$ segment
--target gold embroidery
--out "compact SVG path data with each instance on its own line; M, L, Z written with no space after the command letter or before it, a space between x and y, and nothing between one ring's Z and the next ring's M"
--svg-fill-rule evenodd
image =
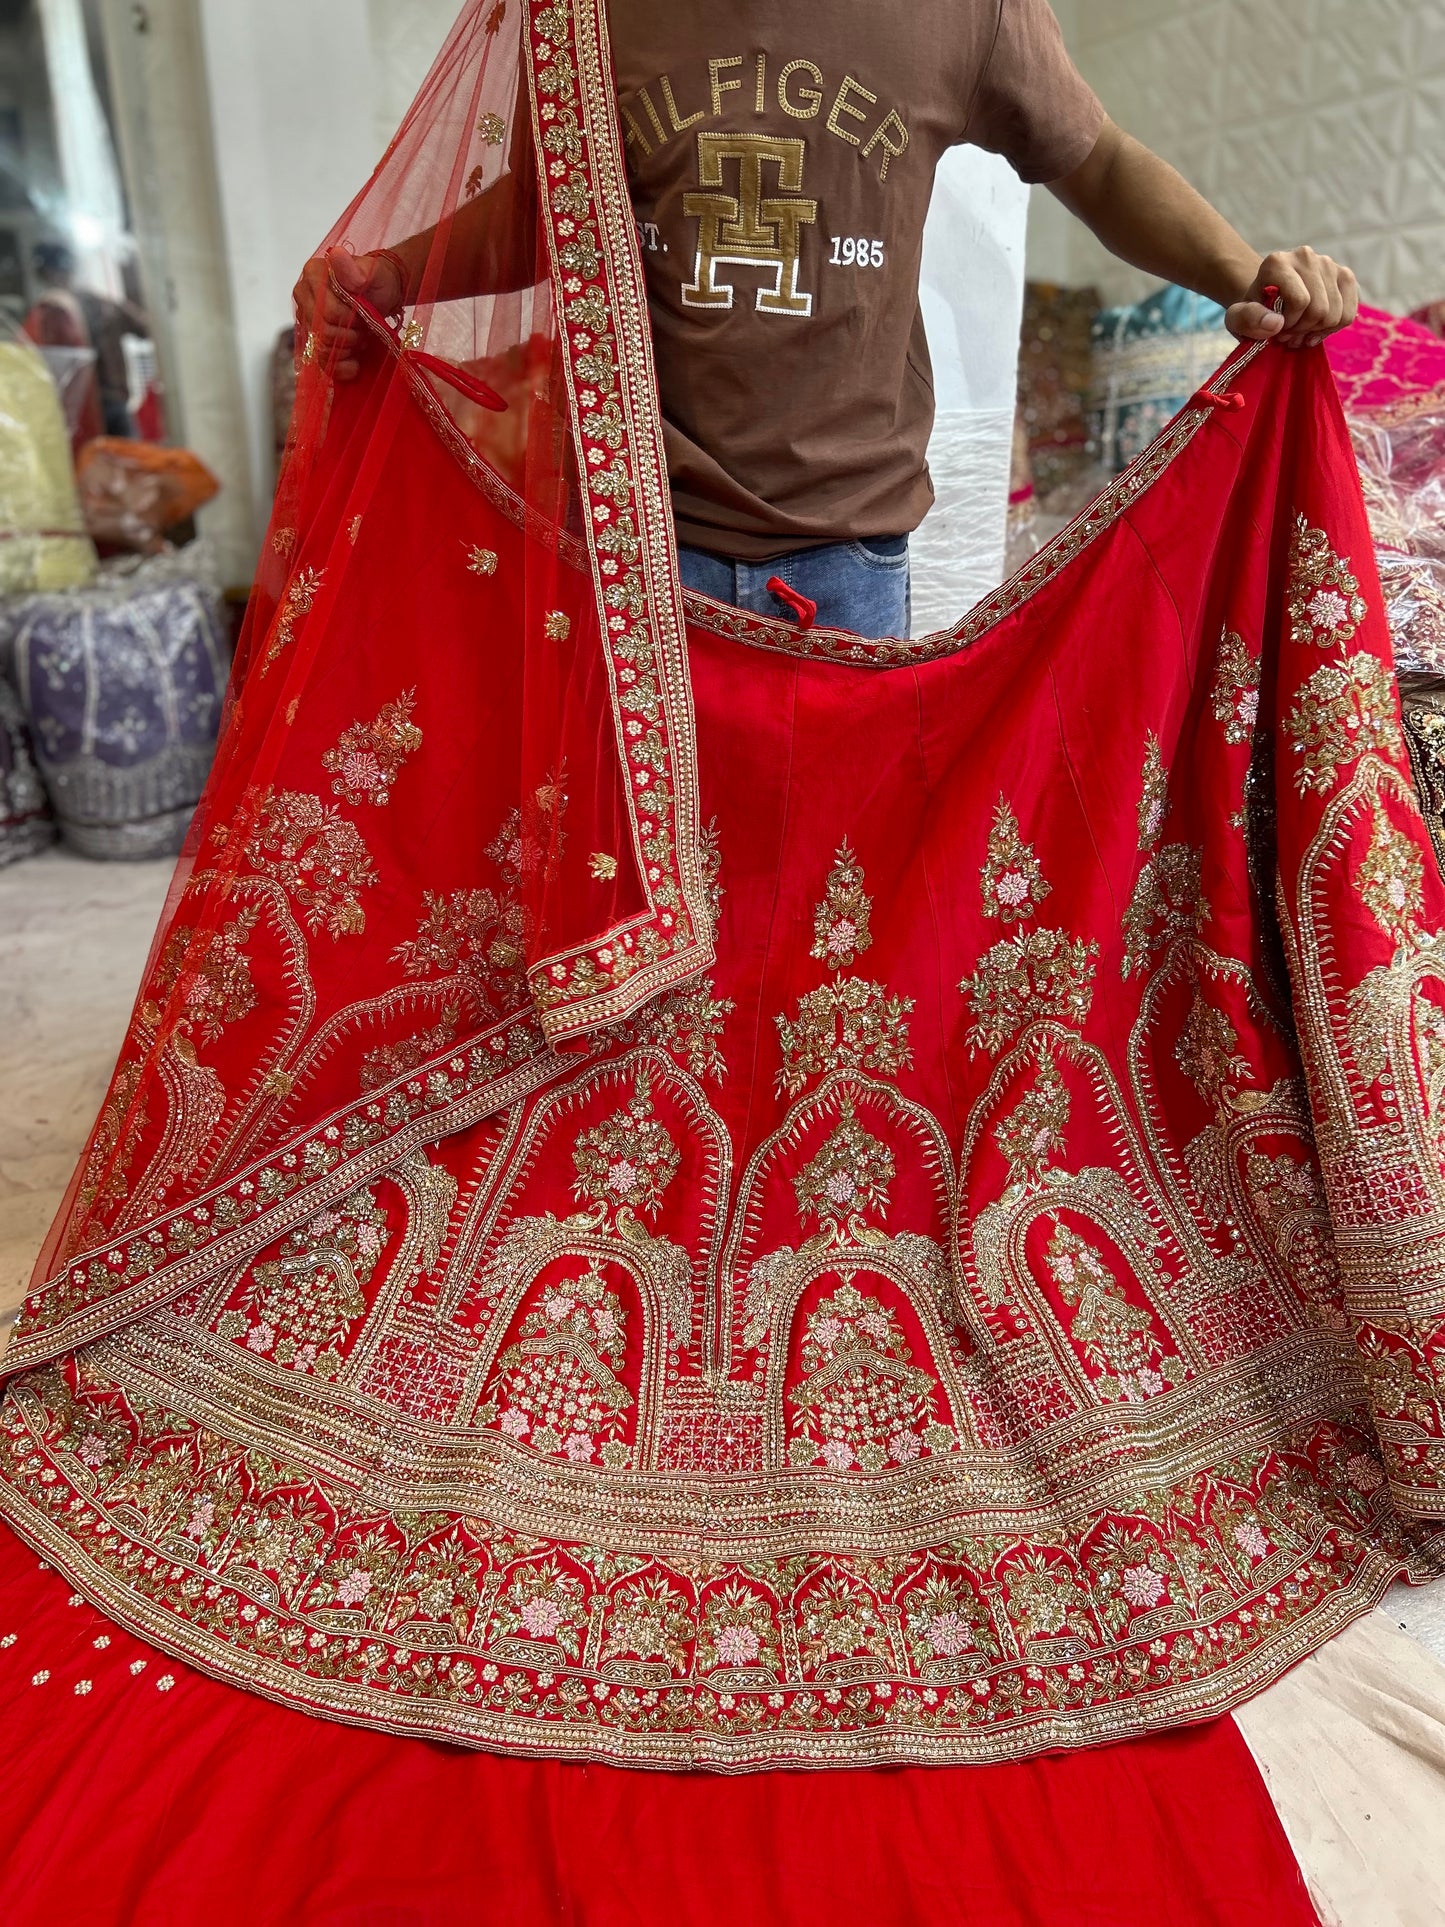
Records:
M886 1216L889 1188L897 1172L892 1152L859 1124L851 1103L845 1101L842 1119L822 1148L793 1181L800 1217L840 1227L868 1210Z
M1175 1055L1180 1068L1206 1100L1218 1107L1230 1084L1248 1072L1248 1062L1237 1053L1238 1035L1228 1018L1215 1006L1207 1001L1196 985L1190 1010L1176 1044Z
M1040 1061L1035 1082L1018 1106L996 1127L994 1135L1000 1151L1009 1163L1009 1189L1040 1184L1049 1165L1065 1153L1064 1133L1071 1111L1069 1094L1053 1058L1045 1054Z
M654 1217L680 1164L680 1154L668 1131L654 1115L647 1078L640 1075L633 1098L627 1108L579 1137L573 1153L578 1197Z
M983 1051L996 1055L1030 1023L1052 1016L1077 1029L1086 1022L1092 1003L1098 943L1071 938L1065 931L1045 928L1021 933L996 944L981 959L973 975L960 983L959 989L970 1002L976 1020L965 1040L971 1056Z
M471 544L469 551L468 568L470 572L482 577L490 577L496 574L498 567L498 556L495 551Z
M1147 736L1141 798L1138 811L1139 849L1146 852L1156 848L1170 807L1168 793L1168 773L1163 764L1161 746L1152 732Z
M834 866L827 880L825 897L816 908L811 957L835 967L851 967L859 954L871 947L871 902L864 890L864 874L845 838L836 855Z
M909 1464L924 1456L924 1433L934 1422L935 1379L911 1363L911 1352L896 1318L878 1299L863 1294L853 1285L842 1285L830 1298L822 1300L805 1324L801 1352L802 1379L788 1396L795 1410L795 1432L789 1444L789 1460L795 1467L821 1462L836 1473L857 1465L877 1473L890 1464Z
M988 840L986 861L981 876L984 914L1009 924L1022 918L1031 919L1051 890L1032 846L1022 838L1017 819L1005 799L999 798Z
M595 851L589 859L589 873L594 880L603 881L611 881L617 877L619 868L618 859L610 854Z
M407 977L453 979L477 1009L488 1014L514 1008L522 997L525 962L525 913L518 894L524 852L519 813L513 812L488 851L501 871L502 889L480 888L455 892L445 897L430 891L423 894L423 914L416 937L399 944L394 954Z
M305 568L297 572L288 585L275 621L263 660L263 669L269 666L293 640L297 622L310 613L323 586L326 573L324 569Z
M1137 882L1123 920L1125 950L1120 969L1125 978L1145 967L1153 954L1179 937L1198 931L1208 912L1201 885L1201 853L1191 845L1167 844L1150 857Z
M562 611L552 611L546 617L544 623L544 633L547 639L554 641L566 641L571 635L571 619Z
M141 1020L154 1029L162 1024L168 1006L173 1010L172 1026L197 1034L208 1043L218 1039L227 1025L242 1020L256 1007L257 997L245 948L258 923L259 911L250 907L240 910L232 922L208 934L198 951L196 931L188 925L177 926L168 934L154 976L140 1010Z
M344 732L336 748L324 753L321 766L334 774L333 793L354 805L388 805L395 781L407 759L421 747L423 733L411 720L416 694L410 690L382 708L372 725L355 723Z
M277 1259L255 1264L238 1303L215 1322L218 1335L291 1369L334 1380L343 1364L341 1347L367 1308L362 1287L370 1281L384 1248L388 1221L369 1190L361 1190L313 1218L287 1237Z
M501 1354L484 1413L500 1432L545 1456L562 1456L574 1463L589 1464L598 1459L620 1470L632 1457L621 1435L634 1399L617 1376L626 1356L626 1312L620 1297L610 1287L596 1262L582 1275L543 1286L537 1306L523 1321L519 1341Z
M1288 602L1292 640L1297 644L1342 649L1353 637L1368 613L1355 578L1344 560L1333 552L1325 532L1311 527L1302 516L1298 518L1291 545Z
M779 1090L796 1098L811 1079L830 1070L859 1070L890 1076L911 1063L908 1017L914 1000L889 994L883 985L844 974L841 967L832 982L800 997L794 1018L775 1017L784 1059L777 1081ZM871 945L871 901L865 890L863 871L846 841L839 847L823 898L815 908L813 957L846 966Z
M1259 663L1241 637L1233 631L1225 629L1217 652L1212 697L1213 715L1224 727L1225 741L1233 745L1249 742L1253 736L1259 709Z
M803 316L812 314L812 295L798 290L802 227L817 222L818 202L800 195L807 144L801 139L750 133L725 134L705 133L697 135L700 190L683 195L684 215L700 223L693 278L680 292L685 306L731 310L735 291L730 283L717 281L716 267L731 263L775 269L773 287L760 288L754 301L758 312ZM763 165L776 169L776 190L764 192ZM737 168L737 192L727 191L725 169Z
M506 132L506 123L502 116L495 112L488 112L478 120L477 131L484 145L497 146L501 144Z
M1398 718L1398 699L1390 672L1375 656L1361 652L1340 663L1329 663L1316 670L1299 694L1284 726L1300 760L1295 782L1301 794L1324 793L1333 787L1343 767L1372 750L1401 761L1405 754Z
M1359 894L1377 921L1398 946L1418 940L1421 936L1420 921L1423 914L1424 858L1417 844L1395 829L1377 796L1372 805L1370 843L1354 874Z
M1178 1383L1184 1374L1181 1359L1165 1355L1155 1336L1150 1313L1128 1301L1122 1286L1100 1252L1071 1227L1056 1217L1044 1260L1065 1305L1077 1308L1069 1333L1096 1371L1095 1387L1105 1402L1152 1397Z
M310 930L326 929L333 938L361 934L366 920L358 894L378 881L376 871L359 831L317 796L293 791L269 792L244 842L247 862L254 873L276 880L300 909Z
M288 558L293 554L297 540L297 530L293 527L276 528L272 536L272 549L279 557Z

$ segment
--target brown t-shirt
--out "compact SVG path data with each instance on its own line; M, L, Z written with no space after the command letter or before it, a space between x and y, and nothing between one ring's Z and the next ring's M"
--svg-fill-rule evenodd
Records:
M915 529L933 500L925 456L934 413L931 374L918 297L922 237L936 166L946 147L966 140L1006 156L1027 182L1058 179L1085 159L1102 126L1103 108L1071 63L1047 0L916 0L891 8L872 0L726 0L608 0L620 110L645 266L679 540L724 555L758 560L814 543L896 535Z

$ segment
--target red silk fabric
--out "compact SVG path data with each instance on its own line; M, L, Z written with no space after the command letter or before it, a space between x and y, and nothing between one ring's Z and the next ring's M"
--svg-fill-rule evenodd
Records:
M1144 1740L1001 1767L822 1774L775 1773L726 1779L505 1759L342 1728L269 1705L174 1662L104 1621L0 1527L0 1916L8 1927L493 1927L832 1927L858 1917L880 1927L1318 1927L1317 1918L1254 1764L1230 1719Z
M1439 1252L1440 880L1411 784L1357 481L1324 357L1263 350L1222 375L1243 407L1189 411L1077 527L948 636L878 644L693 604L688 642L703 820L716 825L718 969L570 1061L549 1057L506 1112L425 1111L466 1057L375 1087L364 1078L386 1012L431 1031L488 961L475 945L398 1000L356 1004L312 1059L310 1098L334 1090L337 1121L88 1262L93 1304L66 1303L74 1269L30 1305L7 1364L0 1502L14 1524L116 1618L269 1695L358 1721L496 1748L651 1765L966 1764L1157 1729L1227 1709L1372 1603L1397 1571L1430 1572L1440 1540L1407 1516L1441 1511ZM364 928L312 947L320 970L372 974L447 949L431 910L411 936L422 879L472 877L462 908L497 929L487 797L490 678L471 675L452 516L465 512L500 562L481 589L507 612L518 534L449 482L426 424L399 419L383 528L438 594L412 598L431 635L339 658L285 747L297 788L321 769L356 788L336 734L413 678L420 731L387 803L336 806L387 858ZM187 1071L254 1092L263 1004L243 996L242 954L274 964L258 919L225 972L184 988L200 1015ZM244 1209L260 1195L291 1227L249 1252ZM603 819L574 761L575 862ZM247 900L270 914L311 872Z

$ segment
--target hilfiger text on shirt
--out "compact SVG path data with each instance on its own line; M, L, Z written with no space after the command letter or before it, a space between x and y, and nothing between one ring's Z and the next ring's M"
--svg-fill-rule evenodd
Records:
M886 184L891 163L905 152L910 138L899 110L881 104L878 94L848 72L835 80L811 59L796 57L775 63L767 53L713 57L677 85L664 73L618 102L627 148L638 169L673 142L689 135L695 143L697 187L682 196L682 212L699 224L693 274L681 289L682 303L692 309L731 310L736 289L716 271L728 265L772 271L754 297L758 313L806 317L813 311L813 295L798 287L802 233L819 222L820 202L804 192L810 141L822 136L852 146ZM832 236L832 267L882 268L886 246L881 236ZM655 223L641 223L644 250L667 252ZM781 130L774 133L737 124L764 117ZM794 133L790 123L812 123Z

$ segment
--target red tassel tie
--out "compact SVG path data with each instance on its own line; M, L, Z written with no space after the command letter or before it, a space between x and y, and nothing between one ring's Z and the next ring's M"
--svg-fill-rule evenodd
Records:
M1231 412L1243 409L1246 404L1244 395L1238 391L1228 391L1222 394L1215 393L1206 388L1198 391L1190 398L1190 407L1211 407L1222 412Z
M795 615L800 632L811 628L817 618L818 606L816 602L799 593L775 575L766 584L768 591L781 601Z

